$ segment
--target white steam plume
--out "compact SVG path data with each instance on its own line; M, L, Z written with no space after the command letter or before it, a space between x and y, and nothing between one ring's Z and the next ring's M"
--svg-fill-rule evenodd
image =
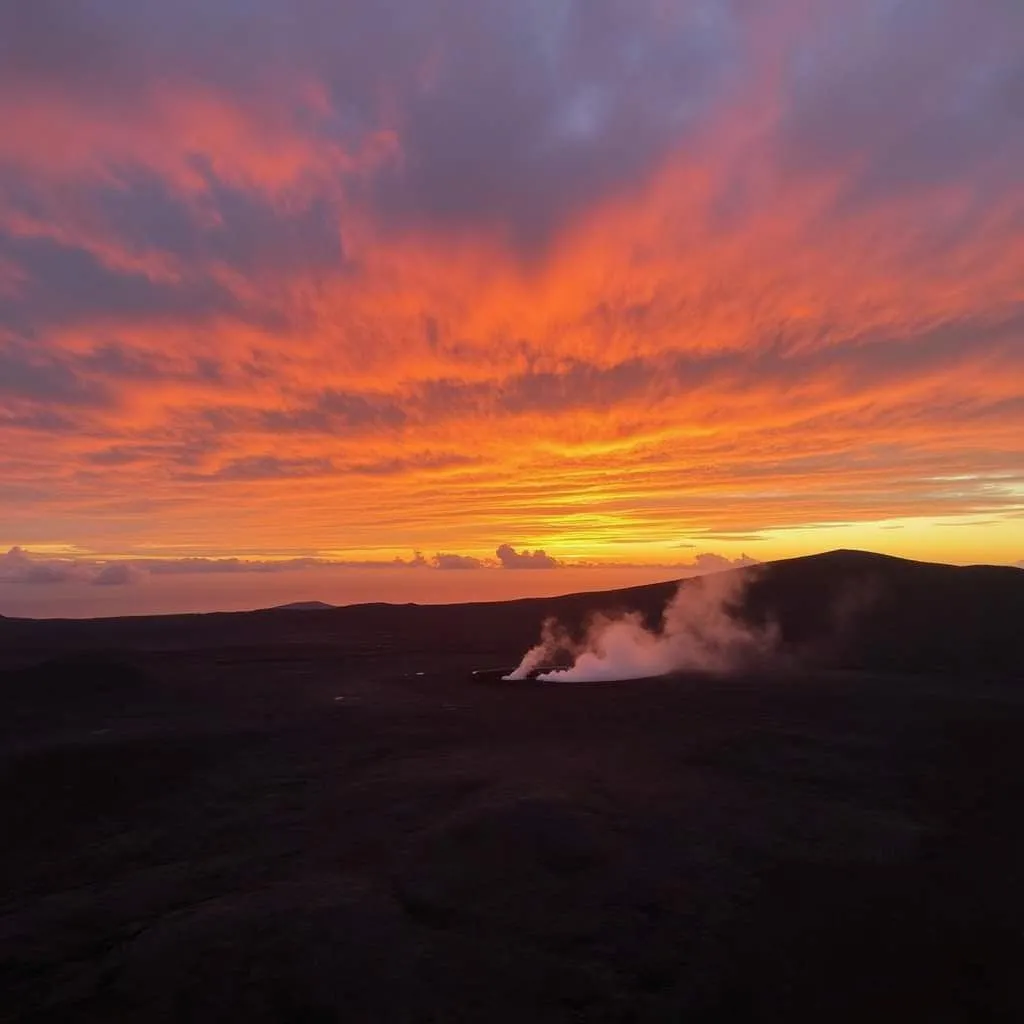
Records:
M523 680L536 670L550 664L562 653L574 657L572 667L541 672L536 678L545 681L590 681L639 679L688 670L722 672L734 671L766 657L776 647L777 633L775 626L754 627L739 621L734 612L750 579L747 573L727 572L689 580L681 586L664 610L660 628L656 633L644 627L642 616L635 612L612 617L600 616L592 620L582 644L574 644L564 629L554 620L545 621L540 643L529 650L507 680Z
M552 662L560 652L574 653L576 648L566 630L553 618L548 618L542 623L541 638L539 643L526 652L518 666L513 672L502 678L511 681L525 679L536 669Z

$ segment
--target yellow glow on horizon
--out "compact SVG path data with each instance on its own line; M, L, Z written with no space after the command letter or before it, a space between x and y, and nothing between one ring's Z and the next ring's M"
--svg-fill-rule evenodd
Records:
M632 536L628 516L602 517L578 513L562 517L563 528L513 544L519 550L541 549L567 566L613 569L617 567L686 568L698 555L710 552L731 559L746 556L761 561L801 556L839 548L852 548L921 560L962 564L1018 564L1024 551L1024 515L994 516L905 517L868 523L841 523L756 531L733 536L717 533L708 537L702 530L681 531L675 538ZM163 545L152 542L123 550L89 549L70 543L51 542L23 546L32 556L105 561L139 560L172 561L183 559L235 559L254 562L283 563L305 558L327 563L378 565L410 563L418 551L428 562L435 554L449 552L478 558L484 566L497 566L496 544L452 551L449 547L423 543L404 548L331 548L297 547L287 550L242 549L205 544L189 546ZM16 546L0 544L0 551Z

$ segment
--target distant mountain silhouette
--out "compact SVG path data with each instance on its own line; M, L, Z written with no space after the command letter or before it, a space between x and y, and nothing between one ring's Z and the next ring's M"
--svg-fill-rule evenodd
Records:
M278 611L321 611L334 609L339 606L319 601L300 601L276 606L267 610Z
M980 566L961 567L914 561L860 551L840 550L727 571L744 574L749 581L738 615L751 622L772 621L777 625L783 649L795 663L812 667L917 672L1024 672L1024 570L1014 567ZM464 605L367 604L333 608L312 602L255 612L91 620L0 620L0 643L9 651L31 652L150 650L307 643L319 647L357 644L368 653L385 649L430 657L431 653L458 650L512 664L536 641L542 621L552 615L576 631L596 611L639 610L653 627L679 584L667 582L618 590Z

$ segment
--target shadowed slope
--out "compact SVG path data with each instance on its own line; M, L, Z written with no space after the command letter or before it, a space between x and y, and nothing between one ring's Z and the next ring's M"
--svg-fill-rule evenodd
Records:
M801 662L821 667L914 671L1017 671L1024 668L1024 647L1017 634L1024 617L1024 569L990 566L959 567L913 561L863 552L842 550L729 571L748 575L749 583L739 615L753 622L773 621L779 628L783 649ZM678 584L661 583L627 589L502 602L428 606L369 604L338 608L291 608L251 612L93 620L0 620L0 643L9 655L32 657L42 652L89 650L142 650L294 644L363 649L367 655L384 648L422 654L458 650L512 664L535 639L541 622L550 615L577 631L594 612L639 610L653 627Z

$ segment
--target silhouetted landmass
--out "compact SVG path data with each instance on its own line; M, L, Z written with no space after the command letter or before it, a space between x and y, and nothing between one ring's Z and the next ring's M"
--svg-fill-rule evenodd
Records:
M578 631L595 609L633 608L656 620L674 585L501 604L363 607L74 622L0 621L0 1020L23 1021L734 1021L1015 1021L1024 1019L1024 932L1024 697L1021 641L1024 571L926 565L848 551L759 567L739 611L751 621L777 621L784 653L770 671L729 678L692 675L605 685L481 685L479 679L515 662L551 613Z
M313 611L330 610L337 606L321 601L299 601L277 606L270 610L287 611Z
M1014 670L1024 664L1024 642L1020 638L1020 624L1024 619L1024 569L989 566L960 567L918 562L856 551L839 551L776 562L732 572L752 575L741 615L754 622L774 621L779 627L783 651L804 663L819 667L876 670L963 672ZM142 617L96 620L0 620L0 642L7 651L188 649L256 644L339 646L367 652L387 647L424 655L458 650L513 662L537 639L541 622L551 615L578 632L594 610L639 610L653 627L678 584L671 582L605 592L592 592L555 597L457 605L367 604L336 608L291 606L254 612Z

